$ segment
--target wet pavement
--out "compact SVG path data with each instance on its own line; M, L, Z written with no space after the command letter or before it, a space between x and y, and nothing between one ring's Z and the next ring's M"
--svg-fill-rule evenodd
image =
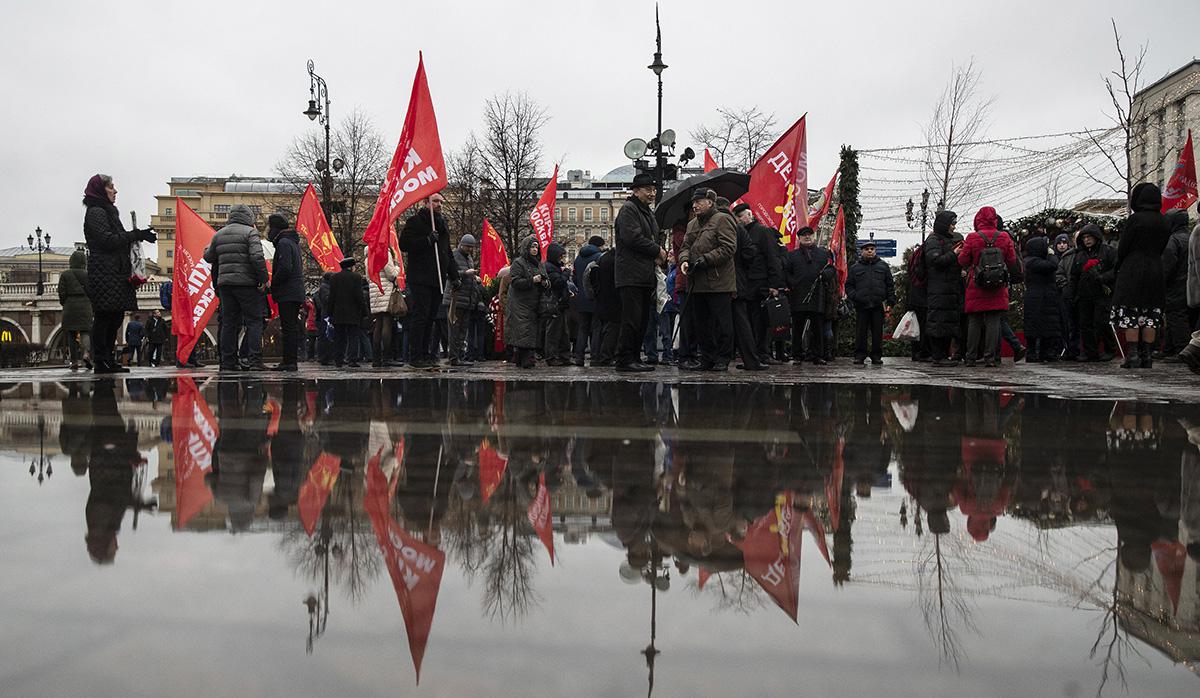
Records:
M1200 414L1191 374L1177 366L1131 376L1112 367L1032 367L938 373L899 361L878 368L788 368L751 382L665 371L619 383L606 373L568 369L531 373L491 366L453 373L317 373L224 376L140 371L112 381L46 370L4 374L0 399L0 696L119 695L841 695L1197 695L1200 651Z

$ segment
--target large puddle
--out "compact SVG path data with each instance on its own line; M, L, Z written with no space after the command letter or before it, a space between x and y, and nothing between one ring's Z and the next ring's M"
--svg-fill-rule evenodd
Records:
M712 695L1197 695L1200 685L1200 457L1199 406L1162 403L1061 400L1038 395L913 386L818 385L780 386L412 380L238 380L203 383L168 378L0 385L0 696L110 695Z

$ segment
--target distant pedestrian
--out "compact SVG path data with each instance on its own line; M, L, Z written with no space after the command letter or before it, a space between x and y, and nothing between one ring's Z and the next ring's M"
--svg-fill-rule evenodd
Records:
M301 313L305 332L305 360L312 361L317 360L318 332L318 313L312 294L307 294Z
M125 331L125 352L128 365L143 365L144 355L145 326L141 321L141 315L134 314L127 324Z
M266 312L264 293L267 287L268 275L264 253L259 233L255 227L255 216L248 206L239 203L230 209L226 225L217 231L204 255L204 260L210 264L220 303L220 371L235 371L262 367L261 346L261 335ZM247 365L243 367L238 358L238 334L244 330L248 353Z
M270 286L271 294L278 308L281 345L281 361L274 369L280 371L294 371L298 369L299 347L302 335L299 319L300 308L305 301L304 272L298 233L290 228L288 220L283 214L275 213L268 218L268 240L275 245Z
M137 310L136 292L130 278L132 269L131 256L132 247L144 241L153 243L158 238L152 229L125 231L115 204L117 192L111 176L98 174L91 177L84 192L83 204L87 207L84 222L84 234L89 253L87 263L87 292L93 308L92 348L96 374L128 372L117 364L115 357L115 345L126 311Z
M63 309L61 324L66 337L71 371L78 370L81 361L90 370L93 366L91 359L90 335L94 322L91 302L88 296L88 256L85 251L77 249L72 254L69 261L69 268L60 275L58 285L58 296Z
M882 365L883 333L884 312L896 303L893 277L890 266L878 258L874 240L859 241L859 259L848 271L846 286L846 296L854 306L856 314L856 343L854 363L862 366L869 354L873 365ZM870 350L868 355L868 337L870 341Z
M359 366L360 348L359 334L364 318L369 315L368 302L363 293L363 277L354 271L355 261L353 257L346 257L341 262L341 271L333 275L330 284L330 298L329 317L334 329L333 359L335 366L340 368L344 364L355 369Z
M152 366L160 366L164 359L164 349L170 334L168 324L162 316L162 311L156 308L146 322L146 341L148 349L147 362Z

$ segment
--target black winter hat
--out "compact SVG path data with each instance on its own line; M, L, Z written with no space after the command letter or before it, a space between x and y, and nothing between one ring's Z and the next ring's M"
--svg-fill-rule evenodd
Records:
M739 214L743 211L748 210L751 208L749 204L743 202L738 204L737 206L733 208L734 215Z
M344 269L348 269L353 268L357 261L352 257L344 257L340 262L341 267Z
M647 173L640 172L635 175L632 184L632 188L635 188L651 186L655 186L655 182L653 177Z
M600 236L596 235L589 238L588 243L598 248L603 247L605 243L604 239Z
M714 191L707 188L701 187L694 190L691 197L691 201L694 202L703 199L708 199L715 202L716 198L716 195Z
M283 230L289 228L289 222L286 216L280 213L272 213L267 220L269 230Z

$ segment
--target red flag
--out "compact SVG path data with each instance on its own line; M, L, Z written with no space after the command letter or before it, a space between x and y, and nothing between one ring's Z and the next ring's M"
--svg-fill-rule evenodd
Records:
M704 151L704 158L703 171L706 173L718 168L719 167L707 148Z
M825 561L831 566L831 561L828 549L825 531L820 521L810 509L804 512L801 516L802 527L810 532L817 544L820 552Z
M539 474L537 494L530 505L527 513L529 521L543 544L549 552L551 564L554 565L555 557L553 539L551 502L549 493L545 483L545 473Z
M181 529L212 500L213 496L205 481L205 475L211 471L213 453L219 430L217 421L191 378L182 375L178 380L177 392L172 403L172 430L176 491L176 519L175 528Z
M832 198L838 175L836 170L828 184L823 190L817 201L808 210L808 224L815 232L828 212Z
M848 266L845 236L845 227L844 212L839 204L834 228L831 235L830 248L833 257L835 274L839 290L839 298L845 296L845 286L848 275Z
M542 194L530 215L530 220L541 249L541 259L545 260L547 247L554 239L554 210L557 193L557 174L558 168L556 164L554 171Z
M176 205L177 217L174 255L171 332L177 336L176 356L179 363L186 363L193 348L218 306L218 300L213 283L211 266L203 260L203 253L216 232L181 200L177 198Z
M1197 186L1197 178L1191 132L1189 128L1187 138L1183 151L1181 152L1174 171L1163 194L1161 212L1165 213L1170 210L1187 209L1200 198Z
M503 244L494 228L485 217L483 224L480 265L481 282L486 286L496 277L500 270L509 264L507 253Z
M1178 541L1160 541L1151 544L1152 554L1156 567L1162 576L1167 595L1172 604L1173 615L1177 615L1183 577L1187 559L1186 547Z
M478 451L479 474L482 503L486 505L502 480L506 467L507 459L501 456L491 444L489 439L485 438L481 441Z
M703 590L712 573L705 567L701 566L698 570L698 589Z
M775 507L769 512L751 523L743 540L734 544L743 552L744 566L746 571L793 621L797 623L800 562L800 527L797 523L793 505L794 494L777 495Z
M807 176L806 117L802 117L776 141L750 169L750 187L741 200L750 205L754 216L764 224L779 230L788 249L794 249L796 244L795 231L807 224Z
M313 185L309 183L302 199L297 216L297 229L305 239L313 256L324 271L339 271L343 253L338 245L319 202Z
M309 471L305 482L301 487L298 499L298 507L301 521L309 537L314 535L316 524L327 502L329 496L340 474L340 457L322 451Z
M415 203L438 192L446 186L446 170L432 101L429 92L422 57L420 56L405 121L398 144L380 189L374 213L363 236L368 248L367 266L368 276L382 290L380 271L388 262L388 250L396 248L394 223L397 217ZM402 286L403 276L396 280Z
M364 496L364 503L393 584L404 619L418 685L422 660L428 640L445 562L444 553L412 537L388 514L388 484L381 468L377 465L367 467L367 487Z

